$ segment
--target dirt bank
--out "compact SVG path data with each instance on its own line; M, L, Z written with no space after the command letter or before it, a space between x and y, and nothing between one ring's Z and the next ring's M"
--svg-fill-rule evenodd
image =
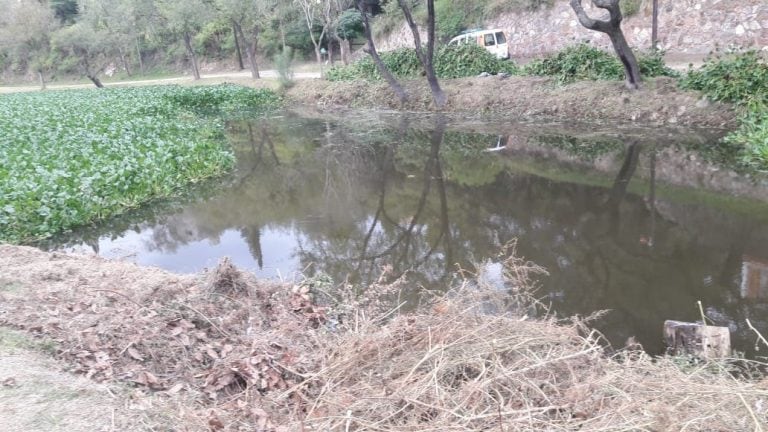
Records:
M638 125L673 125L709 128L734 128L735 113L730 106L704 101L698 93L679 91L673 78L648 79L640 91L629 92L620 82L602 81L580 82L560 87L549 78L511 76L506 78L491 76L446 80L440 82L448 97L446 111L472 113L497 112L506 113L509 118L544 118L583 121L630 123ZM433 111L430 93L425 80L403 82L411 100L402 107L385 83L361 81L345 82L331 82L320 80L305 80L297 83L286 95L289 102L296 104L382 109L400 109L406 111Z
M534 320L519 312L535 306L525 294L528 277L536 268L511 254L504 264L510 293L481 290L473 282L445 297L428 299L424 306L406 315L391 307L401 285L372 286L365 297L348 288L322 286L311 281L293 286L265 283L234 268L227 260L203 275L184 277L132 264L90 257L47 253L31 248L0 245L0 324L52 343L52 353L74 373L100 382L133 387L127 404L153 408L140 414L146 430L213 431L321 431L641 430L759 430L768 424L768 382L759 379L733 378L719 363L697 364L677 359L651 359L640 351L628 350L609 355L583 321ZM8 377L24 379L27 372L47 365L36 360ZM2 398L3 408L20 412L28 401ZM88 410L86 406L72 406L73 411Z

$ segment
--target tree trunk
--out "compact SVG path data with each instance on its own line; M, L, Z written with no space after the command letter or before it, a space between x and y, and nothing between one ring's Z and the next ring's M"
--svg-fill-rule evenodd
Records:
M241 71L244 69L244 65L240 46L238 33L239 24L232 19L233 29L233 35L235 47L236 54L236 58L239 69L237 69Z
M196 55L192 46L191 41L191 36L189 32L185 32L183 36L184 41L187 52L189 56L192 67L194 80L199 80L201 78L197 61Z
M651 37L652 41L652 50L657 50L658 48L658 0L653 0L652 11L652 35Z
M582 4L582 0L570 0L570 5L576 14L579 21L583 26L591 30L606 33L609 37L613 45L615 52L620 59L625 69L626 84L627 88L634 90L638 89L641 79L638 63L621 30L621 23L623 19L619 5L619 0L591 0L595 6L609 11L610 16L608 21L595 20L589 17L583 8Z
M146 73L140 44L139 38L137 36L136 41L136 46L137 56L140 68L141 74L143 75Z
M119 54L125 71L129 78L132 75L130 69L125 53L121 47L119 50Z
M364 33L367 41L367 45L364 51L370 55L379 72L386 81L399 100L402 106L407 102L408 96L403 88L388 69L381 59L376 49L372 34L370 23L368 16L368 10L366 6L365 0L357 0L357 6L362 15L363 21Z
M94 85L98 88L103 88L104 86L102 82L100 80L97 75L90 73L86 75L89 80L91 80Z
M327 45L328 47L328 55L329 63L332 67L334 63L334 47L332 41L329 41Z
M624 67L625 71L625 83L628 89L639 89L641 78L638 62L633 52L627 42L622 31L619 28L618 31L608 33L616 53Z
M260 77L259 71L257 63L257 57L256 57L258 45L258 37L259 33L258 29L254 29L251 40L252 41L248 42L244 35L242 28L239 24L236 24L236 29L239 34L241 39L246 43L246 53L250 68L252 79L259 79Z
M446 96L439 84L433 65L434 57L435 19L434 0L427 0L428 18L427 53L425 54L422 47L420 35L418 28L413 18L409 5L406 4L406 0L397 0L400 6L413 35L416 53L421 63L424 68L436 108L440 109L444 107L446 103Z
M336 40L339 46L340 56L340 61L345 65L349 64L348 63L347 56L347 51L345 45L346 41L338 36L335 36L335 40Z
M37 72L40 84L40 89L41 91L46 90L46 84L45 77L42 70L38 70Z
M340 42L345 47L344 51L348 54L341 60L344 61L344 65L348 65L351 60L350 58L352 55L352 41L348 39L345 39Z
M283 19L282 20L282 16L279 21L279 25L280 35L282 47L282 50L284 53L287 45L286 42L286 38Z

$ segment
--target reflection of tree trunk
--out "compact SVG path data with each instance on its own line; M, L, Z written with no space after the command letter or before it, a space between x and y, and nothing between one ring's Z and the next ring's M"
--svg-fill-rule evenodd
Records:
M250 251L253 257L256 259L259 269L263 269L263 252L261 244L261 236L260 227L256 226L244 228L241 231L241 232L248 245Z
M201 78L196 55L192 46L191 39L191 34L188 32L184 32L183 37L184 42L191 64L193 72L193 76L194 80L199 80Z
M627 189L630 182L636 171L641 147L636 143L631 143L627 149L624 162L615 180L608 199L605 204L605 208L610 212L611 220L610 231L614 234L618 232L619 220L619 208L626 195Z
M648 240L648 246L653 247L655 242L656 226L656 152L655 148L651 151L650 158L650 190L649 194L651 217L651 223L650 232Z

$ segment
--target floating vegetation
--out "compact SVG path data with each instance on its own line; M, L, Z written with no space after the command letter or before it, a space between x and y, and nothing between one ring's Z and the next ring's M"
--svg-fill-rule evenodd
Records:
M222 174L234 164L233 152L224 145L223 124L219 118L201 116L198 111L203 107L218 114L235 113L238 109L252 111L276 106L280 101L273 92L228 85L203 88L186 88L172 86L16 94L0 97L0 241L23 242L47 237L70 228L121 213L153 199L175 195L190 183Z

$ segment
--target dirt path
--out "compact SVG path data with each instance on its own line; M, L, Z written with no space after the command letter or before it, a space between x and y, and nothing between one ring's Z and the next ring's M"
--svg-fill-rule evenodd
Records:
M142 424L144 415L138 407L130 411L126 406L125 389L96 383L81 376L75 376L62 370L63 365L40 352L42 346L21 333L0 328L0 414L0 430L8 432L51 432L142 431L150 429Z
M160 85L175 84L188 85L196 83L190 76L168 77L167 78L143 80L132 80L112 82L104 82L105 87L120 86L137 86ZM250 72L245 71L243 72L225 72L206 74L202 74L200 82L207 84L211 81L218 81L235 80L239 81L246 80L252 81ZM38 91L40 86L0 86L0 94L7 93ZM93 84L88 83L86 84L50 84L47 88L52 90L71 89L94 88ZM294 72L294 79L300 80L315 79L320 78L320 72ZM276 70L263 70L259 72L262 79L271 80L278 78L279 74Z

